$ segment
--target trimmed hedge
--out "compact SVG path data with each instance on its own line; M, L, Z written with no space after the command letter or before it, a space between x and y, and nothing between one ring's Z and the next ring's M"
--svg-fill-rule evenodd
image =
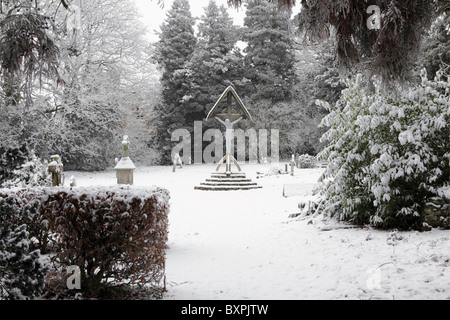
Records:
M145 284L161 285L164 278L165 262L165 251L167 247L168 233L169 191L161 188L146 189L135 187L92 187L68 189L64 188L47 188L19 189L14 192L23 200L24 204L34 199L40 200L39 213L31 226L32 232L44 251L47 244L46 239L56 245L56 252L52 257L53 261L65 268L74 264L81 269L81 290L85 296L96 296L105 284L135 284L141 286Z

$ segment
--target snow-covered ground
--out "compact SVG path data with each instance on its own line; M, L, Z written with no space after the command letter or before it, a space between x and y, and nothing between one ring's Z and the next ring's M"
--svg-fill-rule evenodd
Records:
M381 231L370 228L340 228L336 224L330 225L319 219L308 219L289 218L290 214L299 212L298 203L313 197L311 192L323 169L297 169L294 176L286 175L267 176L258 180L256 172L269 170L269 166L244 164L242 170L263 188L247 191L204 191L194 190L194 186L207 179L214 170L215 165L190 165L172 172L172 167L162 166L139 168L135 171L134 180L136 186L156 185L167 188L171 194L170 227L166 266L166 283L168 291L164 299L208 300L279 299L450 299L450 231L433 229L429 232L411 232ZM112 185L116 184L115 171L95 173L66 172L66 180L74 174L78 186L99 185ZM282 196L283 184L301 183L303 191L301 195L286 198Z

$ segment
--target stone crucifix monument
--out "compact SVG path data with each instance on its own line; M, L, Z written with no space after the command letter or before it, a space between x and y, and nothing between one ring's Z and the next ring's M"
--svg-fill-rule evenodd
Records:
M239 97L233 87L229 86L222 94L208 114L206 120L215 119L225 126L226 154L219 162L215 172L211 174L211 178L202 183L198 186L193 187L195 190L214 191L252 190L263 188L259 186L243 173L238 163L232 154L231 149L234 137L234 133L233 126L243 119L251 120L251 116ZM225 162L227 170L223 173L218 172L220 167ZM238 173L231 173L231 167L233 162L239 171ZM226 97L226 104L224 107L222 104ZM235 108L233 108L233 98L235 102Z
M251 120L251 116L232 86L228 86L222 94L206 117L207 120L214 118L225 126L226 154L219 162L216 171L218 171L222 164L225 162L226 166L226 174L231 175L231 164L233 162L240 172L241 170L239 164L231 153L231 147L233 142L234 134L233 126L243 119ZM221 104L226 97L226 107L221 110ZM238 111L231 106L234 98Z

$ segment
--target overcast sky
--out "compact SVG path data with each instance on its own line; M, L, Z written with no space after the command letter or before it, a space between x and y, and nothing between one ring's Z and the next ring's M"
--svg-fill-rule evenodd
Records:
M153 32L154 29L159 30L160 26L166 17L166 11L172 7L173 0L164 0L164 8L162 8L157 4L159 0L134 0L141 13L143 16L143 20L148 27L151 34L151 39L155 41L159 39ZM229 13L233 18L236 25L242 25L245 14L245 8L236 9L233 7L228 7L227 0L216 0L216 2L219 6L223 4L227 7ZM204 9L210 0L190 0L191 12L194 17L200 18L204 13Z

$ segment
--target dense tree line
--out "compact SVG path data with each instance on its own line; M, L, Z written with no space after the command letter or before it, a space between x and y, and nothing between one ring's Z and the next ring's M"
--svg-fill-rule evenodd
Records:
M295 19L291 19L292 1L249 0L245 2L246 17L243 27L235 27L225 7L218 7L214 0L209 3L197 26L186 0L175 0L161 29L160 40L154 48L145 38L145 30L137 19L139 15L131 1L105 0L95 4L89 1L70 2L58 0L27 2L12 0L1 2L0 14L1 110L1 145L12 150L30 150L29 159L33 158L32 151L45 160L55 153L60 153L67 170L101 170L113 165L113 159L120 155L120 139L123 134L130 134L135 145L135 157L141 164L170 163L171 133L177 128L185 128L192 133L194 121L202 120L225 87L233 84L254 116L253 123L240 123L241 127L269 128L280 129L281 157L289 157L293 153L317 153L322 147L318 140L323 131L316 126L327 112L315 104L315 99L324 99L330 103L336 102L344 86L339 77L343 67L351 67L350 78L358 70L385 80L405 78L405 69L414 76L421 67L426 67L430 80L442 64L448 63L448 4L444 1L404 3L401 9L390 0L379 3L386 24L379 33L381 48L374 48L373 38L377 31L367 29L363 21L368 15L356 1L345 2L337 1L328 6L322 1L301 1L302 11ZM409 37L416 39L408 53L374 71L371 67L384 56L382 50L392 49ZM204 128L217 127L216 123L203 123ZM241 6L243 1L230 0L229 4ZM353 27L344 31L342 20ZM314 40L330 40L317 44ZM162 68L156 71L156 62Z
M158 133L159 149L162 153L160 163L170 163L171 149L175 143L170 141L173 130L184 127L193 135L194 121L202 121L226 87L232 85L243 99L254 120L250 123L243 121L239 124L242 129L280 129L280 149L282 157L289 157L293 153L317 153L318 132L316 116L320 113L320 109L312 107L306 96L314 100L315 95L314 88L299 88L300 80L310 76L302 73L302 63L297 62L299 57L296 30L290 11L279 11L276 5L265 0L252 0L247 2L245 19L242 27L235 26L225 7L218 7L215 1L211 0L198 24L198 33L194 32L194 25L187 0L176 0L173 4L162 27L157 53L163 72L161 82L163 89L161 103L158 108ZM203 124L204 129L220 126L212 120ZM305 125L316 134L304 132ZM310 61L318 61L315 57L309 56ZM246 44L238 47L238 42ZM309 106L309 113L305 104Z
M130 135L137 151L134 155L139 159L153 158L151 112L152 106L158 99L158 78L154 75L156 71L155 63L151 58L151 45L145 37L146 31L139 19L139 13L132 1L105 0L100 2L84 1L69 2L49 0L36 2L11 0L1 2L0 27L2 34L0 38L1 81L0 100L2 145L12 150L24 146L48 161L51 154L60 154L66 170L101 170L114 165L114 158L120 156L120 140L123 133ZM146 114L149 118L137 117L138 108L141 114ZM129 130L131 121L133 130Z
M158 150L163 151L162 163L170 162L170 133L176 128L187 128L192 134L194 121L202 120L221 92L229 84L233 84L245 101L254 118L252 124L241 122L240 127L271 128L280 129L280 153L285 159L294 153L306 153L315 154L324 146L318 142L323 130L316 127L327 111L314 103L317 98L332 103L336 102L345 86L343 79L363 72L367 90L374 90L373 81L381 81L385 88L393 89L392 82L405 83L418 80L418 70L422 67L429 69L431 79L442 63L448 63L447 36L448 8L444 1L426 1L398 3L385 1L379 3L381 25L378 31L368 27L369 14L367 10L369 3L358 1L338 1L331 3L324 1L301 1L302 11L292 20L291 11L294 1L249 0L244 2L237 0L230 0L229 5L244 6L246 14L243 27L238 30L238 37L221 37L225 30L233 30L229 22L219 21L217 17L227 17L226 10L220 15L218 9L211 10L215 1L211 1L199 24L203 27L215 19L215 24L210 26L208 41L205 48L205 31L201 29L197 34L190 28L188 37L197 39L197 43L191 46L192 55L180 53L183 62L175 72L163 69L181 82L176 90L170 89L162 78L163 94L163 105L167 111L160 114L170 125L160 123L158 134L165 136ZM163 30L159 44L163 48L169 44ZM235 47L236 39L245 42L245 48L240 50ZM187 0L174 2L185 2L185 9L189 11ZM308 64L313 64L314 68L308 69ZM174 44L169 50L177 50ZM179 99L175 106L173 98ZM223 50L228 42L228 50ZM207 128L212 124L203 124Z

